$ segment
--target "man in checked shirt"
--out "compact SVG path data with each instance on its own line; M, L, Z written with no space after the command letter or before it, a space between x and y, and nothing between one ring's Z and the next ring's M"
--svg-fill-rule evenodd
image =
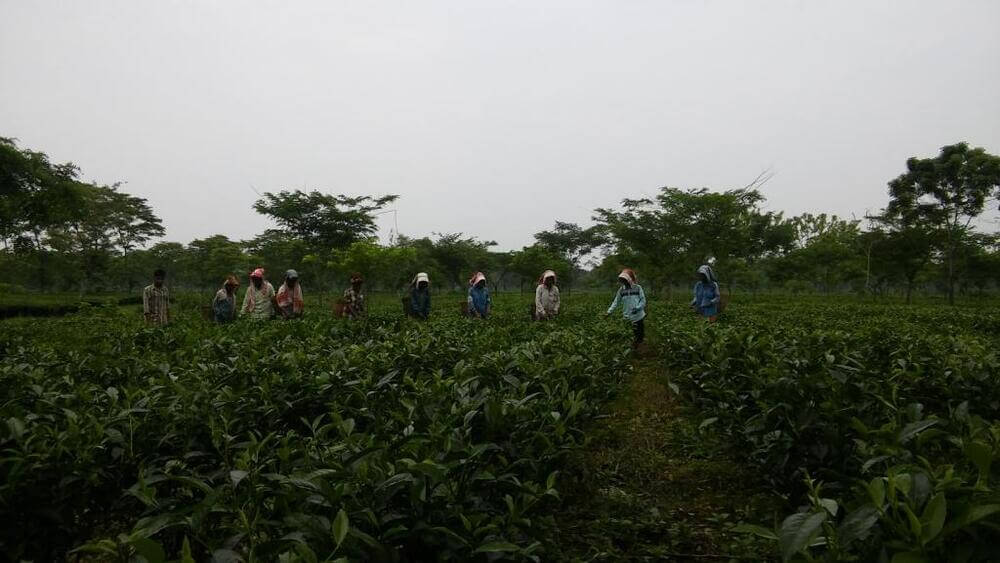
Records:
M168 289L164 286L164 282L166 274L163 269L157 269L153 275L153 284L144 288L143 293L143 303L144 317L147 323L156 326L160 326L168 324L170 319L169 310L169 296Z

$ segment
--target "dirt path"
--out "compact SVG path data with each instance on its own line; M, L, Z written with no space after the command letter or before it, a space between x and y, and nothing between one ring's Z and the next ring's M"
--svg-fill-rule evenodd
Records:
M566 560L599 561L643 560L693 561L770 560L773 547L751 536L734 532L732 528L744 519L760 522L760 516L772 514L780 501L761 487L734 459L726 444L699 427L703 419L694 411L680 404L668 387L667 376L657 355L656 334L649 334L650 344L634 359L635 374L620 397L610 406L607 417L599 420L591 431L592 443L571 462L567 477L572 479L565 505L556 519L559 531L556 541Z

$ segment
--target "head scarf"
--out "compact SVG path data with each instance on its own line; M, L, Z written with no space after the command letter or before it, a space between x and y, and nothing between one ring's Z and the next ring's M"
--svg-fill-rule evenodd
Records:
M254 270L253 271L250 275L251 278L258 278L263 279L265 274L265 270L259 267Z
M626 268L621 271L618 277L620 279L624 279L629 282L630 285L633 285L637 283L637 278L635 273L631 268Z
M415 275L411 283L415 288L421 282L425 282L429 285L429 277L427 273L422 272Z
M707 278L709 283L716 283L717 279L710 265L704 264L697 269L697 274L704 274Z
M291 304L293 312L297 314L302 312L304 304L303 301L301 283L296 283L293 290L289 290L287 283L282 283L276 295L276 299L280 307L284 308Z
M296 270L292 269L290 269L286 271L285 275L286 279L295 279L297 280L299 276Z
M543 285L548 277L552 277L555 284L557 280L556 273L552 270L545 270L542 274L538 281L538 285Z
M481 272L476 272L469 281L470 286L475 286L481 281L486 281L485 275Z

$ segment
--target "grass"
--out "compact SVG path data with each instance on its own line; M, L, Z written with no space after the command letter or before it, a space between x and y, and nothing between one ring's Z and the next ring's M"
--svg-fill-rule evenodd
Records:
M651 560L755 560L773 559L773 545L733 530L743 519L758 521L761 514L782 514L783 502L735 461L727 444L713 437L710 428L701 428L701 416L676 401L653 346L647 346L635 358L635 375L625 391L609 407L606 415L589 432L592 442L569 463L573 491L566 496L564 508L556 517L559 534L554 540L566 560L589 561ZM650 332L648 339L655 340L655 333Z

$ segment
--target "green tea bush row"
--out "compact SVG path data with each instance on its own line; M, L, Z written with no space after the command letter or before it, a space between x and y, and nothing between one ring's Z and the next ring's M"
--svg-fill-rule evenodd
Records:
M803 305L733 307L722 323L710 326L690 318L679 309L659 318L663 350L675 388L703 412L706 425L728 436L747 461L802 509L770 530L753 526L748 530L777 540L785 559L801 557L867 561L895 557L894 561L989 560L999 540L1000 493L992 487L998 476L993 462L1000 453L1000 357L997 352L1000 314L970 309Z
M583 308L555 322L533 324L520 320L518 305L485 322L442 315L423 324L386 313L355 324L320 314L298 321L212 326L192 317L166 328L150 328L111 312L53 322L0 324L0 518L22 525L2 527L0 538L7 556L48 560L69 551L106 558L257 560L455 560L541 557L546 513L559 499L557 472L567 454L585 443L583 428L630 371L627 327L597 320L597 308Z

